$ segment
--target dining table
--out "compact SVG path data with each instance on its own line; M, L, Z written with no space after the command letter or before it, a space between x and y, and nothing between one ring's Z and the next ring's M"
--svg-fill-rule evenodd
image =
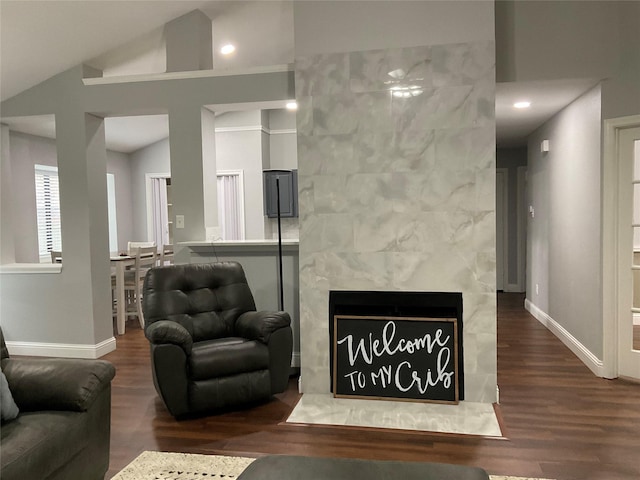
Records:
M126 270L135 266L135 256L117 252L110 255L110 263L113 272L115 269L115 290L116 312L116 322L118 335L123 335L125 332L126 314L125 301L125 290L124 279Z
M116 311L116 322L118 335L124 335L127 315L126 316L125 283L125 272L129 269L135 267L135 255L130 255L126 253L110 252L110 264L113 272L115 270L115 289ZM168 257L165 252L165 259Z

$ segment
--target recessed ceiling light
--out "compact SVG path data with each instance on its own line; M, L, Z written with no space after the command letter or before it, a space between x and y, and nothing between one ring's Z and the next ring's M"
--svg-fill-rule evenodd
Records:
M234 52L235 52L236 49L234 45L230 44L227 44L222 47L221 46L220 52L224 55L228 55Z
M514 107L520 109L528 108L531 106L531 102L527 101L520 101L513 104Z
M291 101L286 103L286 109L291 110L297 110L298 106L296 102L295 101Z

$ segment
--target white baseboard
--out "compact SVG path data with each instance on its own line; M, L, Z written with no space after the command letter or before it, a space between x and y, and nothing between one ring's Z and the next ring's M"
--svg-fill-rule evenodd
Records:
M53 357L72 358L95 359L99 358L116 349L116 341L114 337L108 339L95 345L87 344L65 344L51 343L27 342L5 341L10 355L23 356L34 356Z
M569 332L546 313L540 309L527 299L525 299L525 309L547 328L567 346L597 377L604 377L604 372L603 361L598 358Z
M640 324L640 313L633 313L633 325L635 326L639 326Z

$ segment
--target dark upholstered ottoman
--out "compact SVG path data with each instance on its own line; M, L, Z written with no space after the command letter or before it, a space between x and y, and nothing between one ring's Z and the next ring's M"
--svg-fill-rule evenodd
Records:
M390 461L372 461L352 459L324 458L314 458L298 456L286 456L274 455L257 459L239 476L238 480L350 480L356 479L377 480L489 480L486 472L480 468L434 463Z

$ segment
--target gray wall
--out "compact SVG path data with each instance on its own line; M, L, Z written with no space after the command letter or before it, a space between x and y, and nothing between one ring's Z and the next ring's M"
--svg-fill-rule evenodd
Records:
M34 164L39 164L51 166L57 166L57 153L55 140L12 132L9 139L11 165L12 163L13 228L15 243L15 262L35 263L39 262L34 174Z
M577 2L567 1L542 2L541 1L496 1L497 80L503 82L581 78L601 80L601 86L588 93L533 134L529 140L528 188L530 201L534 201L536 216L528 221L527 266L527 299L566 330L596 357L602 358L602 247L600 225L602 155L600 142L603 119L640 113L640 2L612 1ZM543 157L539 145L542 138L551 139L551 152Z
M640 44L640 1L528 1L496 1L496 36L497 52L496 77L499 82L584 78L603 79L602 101L603 105L603 119L635 114L640 111L640 56L637 49Z
M0 263L7 264L15 262L15 247L13 209L13 188L12 167L10 159L10 133L8 125L0 124L0 220Z
M269 136L270 162L267 168L289 170L298 168L297 142L296 129L296 115L295 111L280 109L278 110L269 110L269 130L271 134ZM281 224L282 238L289 239L299 239L299 219L297 218L281 218ZM278 234L277 219L265 217L265 238L270 239L278 239Z
M84 99L81 87L84 70L81 66L69 70L1 104L5 116L20 116L34 114L55 114L62 222L62 238L65 251L74 253L67 256L59 274L2 274L0 281L0 316L6 337L10 341L69 344L89 346L89 355L95 355L98 347L113 338L110 285L106 179L107 161L103 120L82 110Z
M125 251L127 247L127 242L132 239L133 225L133 210L131 180L131 161L130 156L124 153L111 151L107 150L107 172L114 174L115 185L116 207L117 230L118 236L118 247L119 251Z
M133 217L133 226L130 240L135 241L149 241L148 234L148 227L146 189L146 174L150 173L155 174L165 174L170 176L171 171L171 167L169 147L169 139L167 138L130 154L131 162L131 194Z
M261 112L257 110L219 113L216 117L216 165L218 170L234 170L243 169L245 184L245 217L246 239L275 238L276 233L273 221L264 217L263 208L263 187L262 172L263 168L297 168L297 157L295 127L295 113L282 110L268 110L268 123ZM170 174L169 140L165 139L131 154L131 173L133 216L133 233L131 238L138 240L147 240L147 221L145 175L149 173ZM283 222L284 238L298 238L298 228L297 219L287 219Z
M296 121L296 115L295 111L281 110L269 110L270 148L270 168L277 169L297 169L298 165L297 156Z
M600 137L601 94L600 87L596 87L578 99L539 129L529 138L528 159L528 204L534 206L534 218L528 219L527 259L527 299L561 325L598 358L602 358L603 345L602 341L601 242L601 209L600 190L601 186ZM550 143L550 151L542 154L538 145L546 138Z
M34 168L35 164L57 167L58 163L56 141L52 139L11 131L9 140L13 185L12 192L14 213L13 217L15 242L16 262L23 263L39 263L35 197ZM128 155L119 152L107 151L107 173L114 173L116 190L116 213L118 225L118 249L126 249L127 241L131 238L132 222L132 215L130 162Z
M262 116L259 110L247 112L227 112L218 116L216 122L216 142L217 166L218 170L233 170L242 169L244 173L245 213L245 239L264 239L263 186L262 178L263 158L263 147Z
M249 75L84 85L83 80L87 69L80 64L30 89L2 102L1 109L5 117L55 114L61 190L62 230L64 249L74 254L66 257L61 274L52 275L41 273L14 275L2 274L0 285L0 314L7 339L14 341L101 345L113 337L111 305L106 183L107 157L104 139L104 122L90 112L103 116L168 112L170 126L173 186L172 190L175 214L188 213L188 228L176 232L176 242L205 239L203 191L195 188L193 179L202 168L201 111L202 105L252 102L283 101L292 97L293 75L287 71Z
M314 1L294 2L294 32L296 57L312 54L354 51L433 44L441 44L494 39L494 15L493 2L465 1L408 1L401 4L393 0L368 2L354 1Z

